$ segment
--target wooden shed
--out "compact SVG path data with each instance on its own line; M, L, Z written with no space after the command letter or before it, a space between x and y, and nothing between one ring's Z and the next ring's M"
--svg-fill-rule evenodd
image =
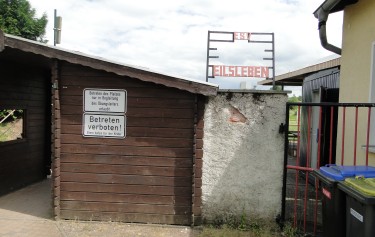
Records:
M45 178L50 165L52 170L52 202L55 217L64 219L99 220L187 225L199 224L201 220L201 191L203 132L203 114L206 96L217 94L217 86L210 84L157 73L147 69L125 65L54 47L17 37L4 34L0 30L0 109L20 109L25 112L23 137L14 141L0 143L0 193L5 193ZM106 130L119 129L120 131L106 133Z

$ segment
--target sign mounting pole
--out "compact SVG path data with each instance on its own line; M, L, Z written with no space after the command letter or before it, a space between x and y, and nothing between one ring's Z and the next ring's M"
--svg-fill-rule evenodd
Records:
M206 68L206 82L208 82L209 64L209 57L210 41L210 31L208 31L207 47L207 53Z

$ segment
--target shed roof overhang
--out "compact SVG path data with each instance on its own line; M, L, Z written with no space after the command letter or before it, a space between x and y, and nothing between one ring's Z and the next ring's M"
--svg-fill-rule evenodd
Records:
M294 71L279 75L275 77L275 81L276 85L293 86L302 86L304 78L316 72L323 70L340 66L340 58L337 58L317 64L313 65ZM258 84L263 85L272 85L272 80L265 80L258 82Z
M119 63L102 58L96 57L78 52L66 50L64 49L15 36L4 34L0 29L0 54L6 54L7 49L13 50L18 52L19 58L24 57L33 58L31 57L41 58L45 59L41 61L50 61L54 59L66 61L70 63L77 64L90 67L94 69L102 70L122 76L132 77L143 81L150 82L187 91L192 93L206 95L216 95L218 90L218 85L190 79L164 74L141 67L133 66Z

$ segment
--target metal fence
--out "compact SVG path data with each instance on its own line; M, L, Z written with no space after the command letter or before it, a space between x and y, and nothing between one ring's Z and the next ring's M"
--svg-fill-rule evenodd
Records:
M322 215L321 194L318 180L312 174L313 171L326 164L367 165L369 160L370 137L371 127L375 125L375 120L374 111L375 104L367 103L287 103L284 162L281 223L283 224L290 223L300 234L315 236L324 236L322 225L323 225ZM293 105L296 110L296 124L290 124L289 112Z

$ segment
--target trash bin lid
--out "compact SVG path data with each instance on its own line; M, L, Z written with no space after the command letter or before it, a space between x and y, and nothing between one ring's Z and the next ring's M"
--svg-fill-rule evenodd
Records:
M375 187L375 178L367 178L365 179L366 183L368 183L373 186Z
M344 192L349 196L362 204L374 206L375 204L375 196L372 196L364 193L353 187L351 183L350 185L350 181L348 182L337 182L337 187ZM349 180L354 179L352 178L348 178Z
M373 178L369 178L357 177L355 178L346 178L345 181L346 184L363 193L364 194L371 196L375 196L375 179Z
M366 178L375 178L375 167L369 166L339 166L332 164L320 167L320 170L323 175L327 176L332 179L338 181L342 181L346 178L358 176L362 176Z

